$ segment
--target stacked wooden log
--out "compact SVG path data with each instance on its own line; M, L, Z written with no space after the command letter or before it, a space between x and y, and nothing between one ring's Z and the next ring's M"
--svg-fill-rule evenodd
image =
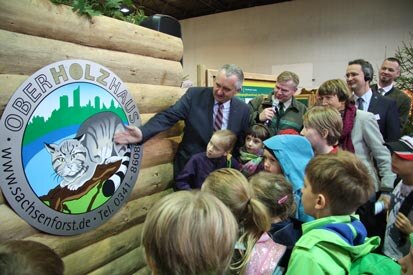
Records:
M0 0L0 80L0 113L1 115L10 97L23 81L40 68L57 61L67 59L87 59L106 66L123 80L137 103L143 124L156 113L165 109L176 102L184 92L180 87L182 75L182 67L179 61L182 57L183 47L181 39L107 17L99 16L91 19L74 14L70 7L52 4L49 0L22 0L16 1ZM149 270L146 265L140 239L142 224L148 211L155 202L165 195L171 192L170 185L172 178L172 162L182 131L183 124L179 123L172 128L154 137L144 145L142 164L138 179L128 201L109 221L92 231L77 236L63 237L46 234L35 229L14 213L0 193L0 243L13 239L27 239L39 241L51 247L62 257L65 264L65 274L148 274Z

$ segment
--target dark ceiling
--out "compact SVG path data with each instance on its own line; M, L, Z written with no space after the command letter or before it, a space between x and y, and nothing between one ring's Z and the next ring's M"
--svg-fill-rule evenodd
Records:
M174 17L179 20L201 16L240 9L283 2L292 1L290 0L218 0L133 0L137 8L142 9L147 16L158 14L165 14Z

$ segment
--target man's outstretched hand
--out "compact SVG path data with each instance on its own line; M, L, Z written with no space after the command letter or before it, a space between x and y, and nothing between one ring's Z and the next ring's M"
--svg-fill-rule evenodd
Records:
M142 133L140 129L135 126L131 125L127 125L129 126L126 126L126 131L120 132L115 133L114 138L115 143L119 144L123 144L140 143L142 140Z

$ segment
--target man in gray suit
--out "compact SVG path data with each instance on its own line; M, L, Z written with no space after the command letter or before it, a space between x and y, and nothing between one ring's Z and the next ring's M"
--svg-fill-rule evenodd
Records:
M401 130L402 132L407 122L411 106L411 99L406 94L395 87L395 81L400 75L400 62L397 58L389 57L384 60L380 68L379 73L379 79L378 84L372 85L371 88L374 92L378 92L383 96L391 98L395 100L399 113Z
M145 142L156 134L169 128L180 120L185 120L185 126L182 141L179 145L175 158L174 165L174 175L177 176L192 155L206 150L206 147L214 131L220 129L226 129L230 130L236 134L239 142L243 142L245 134L249 126L249 109L246 103L235 97L234 97L241 89L244 78L243 72L238 66L231 64L227 64L220 68L215 79L214 87L197 87L189 88L185 94L172 106L154 116L143 126L139 128L132 126L127 126L127 130L116 134L114 138L115 142L120 144ZM216 119L218 115L219 119L218 125Z
M384 97L379 94L372 91L370 87L370 83L373 78L374 71L372 65L368 62L362 59L357 59L348 63L346 74L347 85L353 93L356 104L359 110L367 111L373 114L379 125L380 131L385 142L398 140L400 137L400 121L397 109L396 102L392 99Z

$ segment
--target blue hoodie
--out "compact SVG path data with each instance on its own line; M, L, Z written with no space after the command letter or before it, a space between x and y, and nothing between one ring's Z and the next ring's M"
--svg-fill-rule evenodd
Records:
M302 195L301 190L304 184L304 179L305 169L309 161L314 155L310 142L305 137L296 135L277 135L268 139L263 142L265 146L277 159L280 165L284 175L292 185L297 207L296 218L304 222L313 220L313 218L304 213L304 209L301 200Z

